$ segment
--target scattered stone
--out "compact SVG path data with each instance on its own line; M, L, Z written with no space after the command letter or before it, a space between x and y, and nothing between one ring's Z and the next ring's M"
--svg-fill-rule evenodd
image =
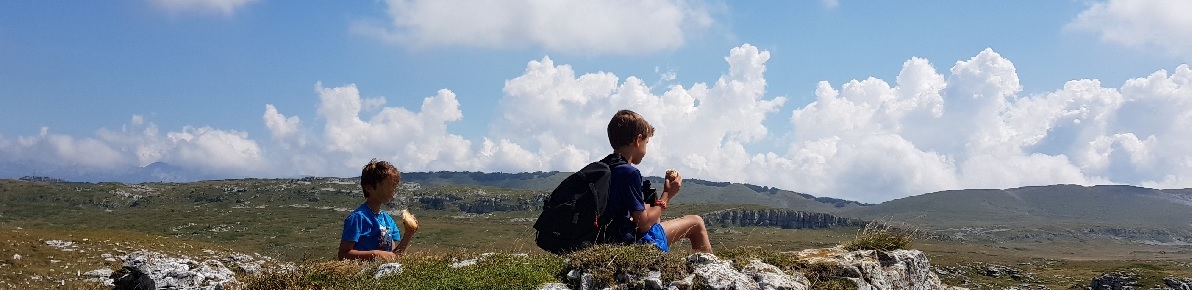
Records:
M539 290L571 290L566 284L560 283L546 283L537 288Z
M472 258L474 259L470 259L457 262L456 262L449 266L454 269L471 266L476 264L479 260L481 258Z
M14 254L12 258L14 261L18 261L22 259L22 256L19 254Z
M661 271L651 271L646 274L646 278L644 279L645 285L648 289L664 289L664 284L661 278Z
M56 249L64 251L76 251L75 247L74 242L70 241L54 240L48 240L44 242L49 246Z
M403 266L399 263L393 262L395 263L388 263L380 265L377 269L374 275L373 274L374 279L380 279L384 277L393 275L397 275L401 274L403 270Z

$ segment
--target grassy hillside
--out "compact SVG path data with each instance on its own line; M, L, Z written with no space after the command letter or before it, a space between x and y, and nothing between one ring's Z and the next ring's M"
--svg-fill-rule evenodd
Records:
M198 256L203 249L257 253L292 262L317 264L332 260L344 216L362 202L358 187L352 179L309 178L300 180L278 179L223 180L188 183L59 183L0 180L0 230L7 237L0 254L0 288L47 288L62 284L83 283L76 272L116 266L101 259L100 255L143 249ZM915 239L909 247L925 251L935 265L966 273L943 277L955 286L964 281L1004 286L1032 283L1060 290L1081 283L1102 272L1121 269L1142 269L1155 276L1170 275L1192 277L1192 244L1145 244L1111 235L1089 235L1081 238L985 239ZM842 211L870 217L891 217L932 221L938 224L982 230L998 230L998 225L1017 220L1047 223L1054 229L1019 229L1015 235L1045 235L1071 230L1073 223L1052 218L1062 215L1078 218L1079 209L1050 214L1049 208L1073 204L1073 196L1095 197L1082 202L1109 201L1116 207L1134 206L1136 211L1115 212L1109 207L1099 212L1137 213L1139 217L1117 217L1110 219L1129 226L1151 218L1163 223L1184 218L1187 210L1178 208L1188 191L1155 191L1117 187L1071 188L1059 191L1041 187L1004 191L973 191L941 192ZM413 209L424 229L416 235L411 252L434 257L464 257L486 252L545 254L532 243L534 211L495 212L487 214L465 214L454 208L427 210ZM755 246L776 252L835 246L854 237L856 229L787 230L763 227L712 227L709 234L717 252ZM545 191L443 183L402 190L400 196L430 196L457 195L461 198L540 195ZM759 205L695 203L697 183L691 181L689 191L666 213L670 217L733 208L766 208ZM992 264L1034 274L1031 282L982 274L973 269L987 269ZM47 247L45 240L72 240L88 251L65 252ZM771 189L757 190L751 186L724 184L725 191L776 196ZM688 253L686 241L673 246L678 256ZM537 262L552 263L548 258L535 258ZM1075 224L1098 226L1098 221ZM709 192L722 184L708 184ZM24 259L11 259L17 253ZM30 280L30 274L43 278Z

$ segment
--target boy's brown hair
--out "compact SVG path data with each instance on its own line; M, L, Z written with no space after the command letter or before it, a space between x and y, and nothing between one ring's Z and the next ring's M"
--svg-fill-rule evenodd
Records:
M644 117L637 113L630 110L620 110L613 116L608 125L607 132L610 144L615 149L629 145L640 135L647 138L653 137L654 131L654 127L647 122Z
M386 161L379 161L375 158L363 167L360 179L362 179L360 183L365 197L368 199L370 188L375 188L381 185L386 180L393 178L399 183L401 179L400 173L393 165Z

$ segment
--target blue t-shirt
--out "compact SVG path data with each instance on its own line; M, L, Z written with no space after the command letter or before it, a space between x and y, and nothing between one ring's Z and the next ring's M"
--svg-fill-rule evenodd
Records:
M345 219L343 229L341 236L341 241L350 241L355 242L353 249L362 251L379 250L384 250L388 251L392 249L395 242L401 239L400 230L389 214L383 211L379 213L374 214L367 204L362 204Z
M655 245L664 252L668 250L668 245L663 228L657 222L647 233L638 233L634 222L630 220L632 212L641 211L645 209L644 195L642 190L643 180L639 170L630 164L626 163L612 168L611 173L608 203L606 207L606 214L611 215L612 221L608 233L615 236L612 240L618 240L624 243L647 243Z

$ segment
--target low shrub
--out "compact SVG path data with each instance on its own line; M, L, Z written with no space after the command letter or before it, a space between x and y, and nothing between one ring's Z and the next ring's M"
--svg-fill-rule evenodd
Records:
M846 250L850 251L863 250L889 251L901 249L909 249L914 236L919 235L919 230L912 226L906 225L896 226L889 222L874 221L869 223L857 233L856 237L852 240L844 242L841 246Z

